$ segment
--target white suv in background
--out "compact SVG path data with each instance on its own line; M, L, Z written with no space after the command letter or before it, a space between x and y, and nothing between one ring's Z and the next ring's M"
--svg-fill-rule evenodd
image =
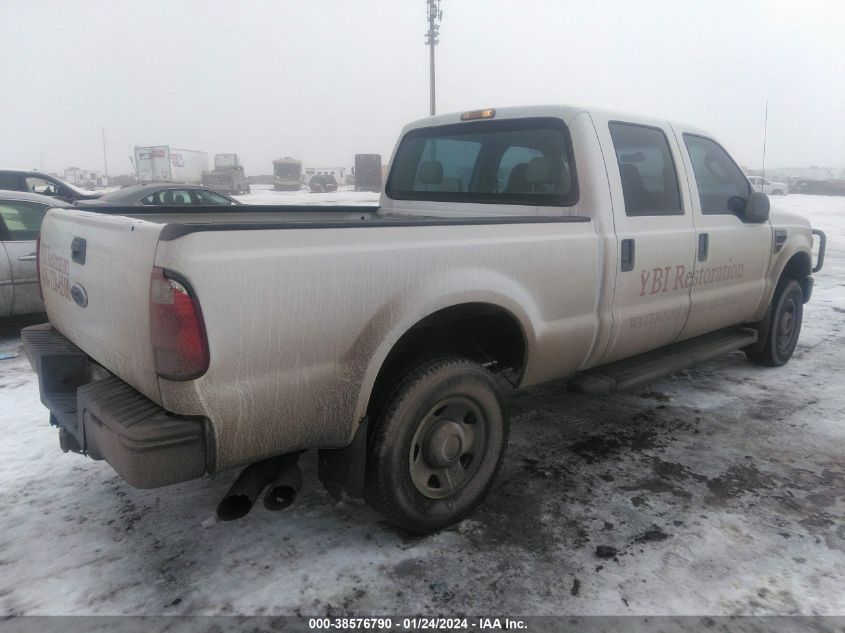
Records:
M786 183L772 181L761 177L754 176L750 176L749 179L755 191L763 192L763 193L771 195L787 195L789 187Z

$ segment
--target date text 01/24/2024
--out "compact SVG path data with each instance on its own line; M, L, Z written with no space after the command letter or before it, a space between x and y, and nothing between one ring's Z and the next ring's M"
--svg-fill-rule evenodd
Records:
M459 618L425 617L419 616L394 620L390 618L311 618L308 622L309 630L374 630L381 631L394 629L411 631L424 630L442 631L463 630L526 630L527 626L524 620L498 617Z

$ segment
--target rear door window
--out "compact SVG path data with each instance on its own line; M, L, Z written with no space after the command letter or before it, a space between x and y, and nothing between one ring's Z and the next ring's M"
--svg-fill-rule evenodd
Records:
M626 214L630 216L637 215L682 215L683 211L677 177L674 163L665 133L659 128L634 124L611 122L609 128L613 141L623 189Z
M205 190L193 190L193 193L196 199L198 205L230 205L233 203L226 197L211 191Z
M192 195L192 190L187 190L167 189L161 191L155 192L147 196L141 200L141 204L146 205L194 205L198 203Z
M386 188L387 195L394 199L408 199L503 204L527 204L541 206L568 206L576 203L578 196L577 181L568 130L560 120L543 118L478 122L416 129L406 134L399 145Z

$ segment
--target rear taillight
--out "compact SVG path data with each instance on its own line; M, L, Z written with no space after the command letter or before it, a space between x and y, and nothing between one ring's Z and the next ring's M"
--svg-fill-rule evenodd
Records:
M205 328L199 303L187 282L159 268L154 268L151 275L150 292L150 329L156 372L161 377L172 380L188 380L196 378L205 373L209 364L209 352Z

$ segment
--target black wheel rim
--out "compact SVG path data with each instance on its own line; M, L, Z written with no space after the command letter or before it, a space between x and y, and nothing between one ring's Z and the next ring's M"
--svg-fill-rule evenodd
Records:
M415 487L423 495L432 499L444 499L455 494L467 485L479 469L487 442L488 421L482 409L471 399L463 396L450 396L440 401L424 416L415 433L410 447L409 464L411 477Z
M776 327L776 344L777 350L780 355L788 355L794 345L794 341L798 330L797 305L794 300L788 299L782 307Z

